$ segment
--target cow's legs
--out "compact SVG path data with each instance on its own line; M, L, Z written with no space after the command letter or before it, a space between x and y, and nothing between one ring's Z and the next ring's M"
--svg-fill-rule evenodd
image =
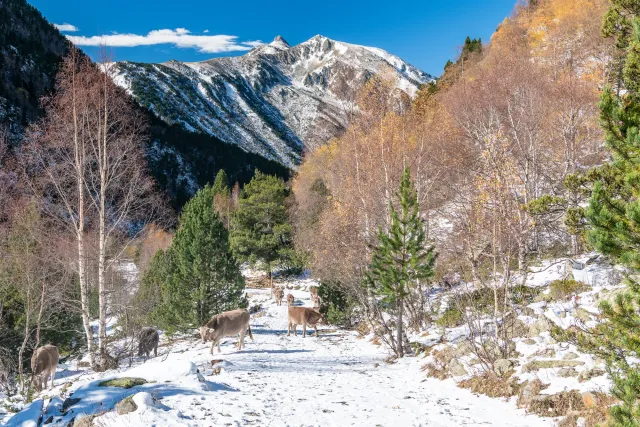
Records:
M210 354L213 354L213 350L215 345L215 341L213 339L212 342L210 350Z
M51 374L51 389L53 389L54 385L55 371L54 369Z
M290 336L291 328L292 324L290 320L288 323L288 332L287 336Z
M239 350L243 349L244 345L244 339L245 333L243 330L240 334L239 345Z
M317 324L313 326L315 331L316 337L320 337L318 335L318 331Z
M293 323L293 324L294 336L297 336L297 324Z
M303 325L303 338L306 337L306 326L307 326L306 322L303 322L302 327Z

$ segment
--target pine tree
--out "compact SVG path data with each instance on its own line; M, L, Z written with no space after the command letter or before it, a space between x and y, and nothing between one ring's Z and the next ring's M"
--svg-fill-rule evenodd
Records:
M272 285L272 267L288 257L292 246L291 227L289 223L285 203L289 194L289 190L282 179L256 171L254 178L245 186L238 202L237 208L233 215L231 223L231 244L235 254L239 259L248 261L252 263L259 262L264 264Z
M433 275L436 256L433 246L427 246L425 234L425 225L419 215L417 195L410 177L409 169L405 169L397 196L399 210L391 204L391 223L388 230L380 229L378 233L379 244L374 250L370 267L365 279L365 286L377 296L381 297L381 302L396 309L396 326L395 353L402 358L404 354L402 342L403 328L403 310L404 299L409 296L412 289L417 281L428 279Z
M214 181L213 188L214 195L219 195L230 196L231 192L230 193L229 182L226 172L223 170L225 169L220 169L216 176Z
M213 184L214 202L214 206L226 228L229 229L230 225L231 215L233 208L232 203L231 192L227 175L223 168L217 174Z
M247 304L243 297L244 281L237 263L230 249L228 232L214 208L214 191L212 186L205 186L186 204L180 217L178 230L170 247L164 255L158 255L142 282L157 283L162 287L162 304L155 312L154 316L160 324L171 329L203 324L215 314L240 307Z
M590 228L588 235L589 242L599 251L624 264L635 272L640 271L640 82L640 21L622 12L623 3L631 3L625 0L614 0L603 24L603 35L617 37L617 44L625 53L622 81L625 92L621 97L610 88L605 89L600 102L601 120L605 133L606 143L612 154L612 161L590 172L593 182L592 196L585 214ZM640 316L638 312L640 305L640 285L629 277L627 291L617 297L612 304L605 302L600 306L604 322L597 326L594 331L581 333L574 337L582 348L597 354L606 360L608 371L613 381L612 392L622 403L610 409L614 425L640 426L640 374L636 357L640 348ZM634 29L631 34L629 22Z

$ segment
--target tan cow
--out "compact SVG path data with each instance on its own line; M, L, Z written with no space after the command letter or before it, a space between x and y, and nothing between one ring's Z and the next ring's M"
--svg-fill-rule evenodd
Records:
M288 336L290 336L291 329L293 328L295 337L297 334L297 325L301 324L303 327L303 337L306 337L306 326L309 325L315 329L316 337L319 337L318 334L317 324L326 324L326 322L322 315L317 311L311 308L305 307L290 306L288 309Z
M238 346L239 351L244 347L244 336L248 329L249 337L253 340L251 329L249 324L250 318L249 312L245 309L239 309L237 310L229 311L213 316L213 318L200 328L201 336L203 342L212 341L210 352L212 355L214 346L218 346L218 352L221 352L220 347L220 342L224 336L231 336L240 335Z
M277 305L280 306L282 305L282 301L284 296L284 291L282 288L278 287L276 289L275 287L274 293Z
M38 391L42 390L42 384L44 381L44 388L47 388L47 383L50 376L51 381L50 390L54 385L54 379L59 359L59 352L56 346L50 345L46 345L36 349L31 359L32 383Z
M293 295L290 292L287 297L287 300L288 306L292 306L293 305L295 300Z

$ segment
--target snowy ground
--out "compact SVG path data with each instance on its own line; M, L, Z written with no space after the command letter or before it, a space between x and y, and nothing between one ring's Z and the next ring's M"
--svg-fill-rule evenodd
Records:
M266 290L249 290L251 305L262 304L263 310L252 317L251 326L255 341L246 340L246 349L238 352L233 346L235 339L224 340L221 354L209 355L209 346L192 337L169 343L163 338L159 356L148 361L137 360L133 368L99 374L87 374L72 366L60 367L53 392L43 393L47 410L44 421L53 415L51 426L62 425L81 414L103 413L92 421L98 426L152 426L179 425L200 426L253 424L273 426L412 425L447 426L457 425L532 426L553 425L553 420L527 415L512 402L478 396L457 387L453 380L443 381L428 378L420 371L423 361L412 357L390 365L383 361L387 355L383 348L374 345L352 332L323 327L317 339L312 331L305 339L300 335L287 337L287 306L275 306ZM106 378L122 376L140 377L151 382L128 390L114 387L101 387L97 384ZM118 415L113 409L115 403L132 394L139 409L126 415ZM298 305L311 305L304 280L302 289L285 291L294 293ZM63 417L60 410L64 397L81 398ZM212 375L212 359L223 359L215 367L221 367L221 374ZM66 393L62 393L63 383L72 382ZM45 399L63 394L63 398ZM42 402L36 401L34 407L39 408ZM9 420L8 425L21 425Z

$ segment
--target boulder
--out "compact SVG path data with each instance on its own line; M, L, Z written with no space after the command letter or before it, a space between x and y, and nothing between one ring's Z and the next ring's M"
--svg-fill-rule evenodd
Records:
M115 408L117 413L120 415L124 415L133 412L137 410L137 406L134 401L133 402L132 396L128 396L116 404Z
M447 368L451 375L454 376L460 376L467 375L467 371L464 367L458 360L454 359L448 364Z
M569 361L559 360L535 360L530 362L523 366L522 372L526 373L533 372L543 369L556 368L554 369L568 368L572 368L584 365L584 362L580 361L575 361L567 360Z
M455 355L459 357L461 357L469 354L473 352L473 347L471 343L470 342L465 340L465 341L460 342L457 346L455 350Z
M499 376L504 376L512 370L514 366L515 365L513 361L506 359L499 359L494 362L494 372Z
M580 373L579 377L578 375L578 380L580 383L588 381L592 379L593 378L604 375L606 373L603 369L597 368L593 368L584 371Z
M533 324L529 325L528 337L531 338L538 336L544 332L550 331L554 325L549 319L544 316L540 316Z
M562 358L564 360L573 360L579 358L579 357L580 356L573 352L568 352L570 353L566 353Z
M530 338L528 338L524 340L523 343L527 345L536 345L537 343L534 339Z
M534 353L530 356L529 355L529 359L546 358L551 358L555 357L556 351L552 348L548 347L539 350Z
M560 377L566 378L571 377L577 377L578 375L577 371L573 368L567 367L569 368L562 368L557 371L557 375Z
M538 379L533 379L535 380L525 382L522 386L519 394L518 401L518 406L525 408L529 406L534 397L539 394L543 387L542 382Z
M76 417L73 423L73 427L94 427L93 419L97 416L95 415L87 415L89 416L84 416L81 418Z

